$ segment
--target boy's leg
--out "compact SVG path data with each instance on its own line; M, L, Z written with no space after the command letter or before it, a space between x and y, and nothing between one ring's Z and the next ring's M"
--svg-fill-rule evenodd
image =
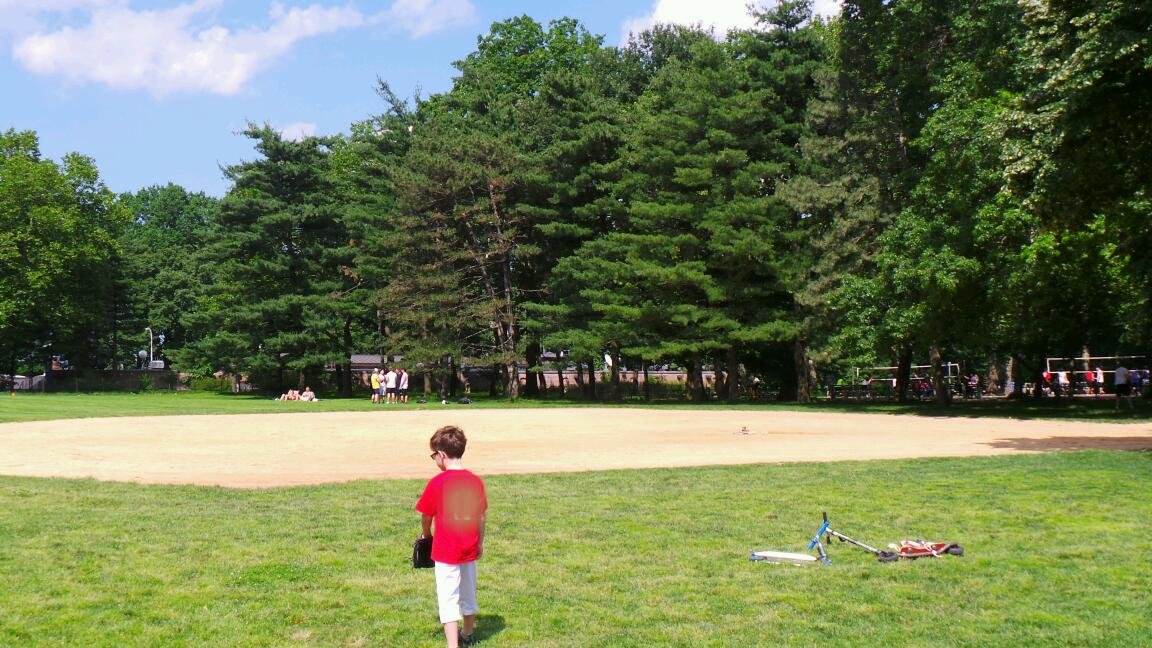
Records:
M453 565L436 562L434 568L440 621L443 625L448 648L457 648L459 636L459 622L462 618L461 609L461 565Z
M461 632L464 637L471 638L474 632L476 615L478 611L477 596L477 562L473 561L459 566L461 579L459 592L460 592L459 604L463 620Z

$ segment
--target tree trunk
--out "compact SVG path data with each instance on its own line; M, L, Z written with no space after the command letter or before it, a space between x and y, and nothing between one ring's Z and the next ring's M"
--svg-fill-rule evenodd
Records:
M508 365L505 365L506 395L510 400L517 400L520 395L520 384L518 364L514 358Z
M942 358L938 346L932 344L929 349L929 353L932 367L933 380L935 388L935 399L938 405L947 406L951 404L951 386L946 382L943 369Z
M577 388L577 393L581 395L581 397L586 398L587 396L583 371L583 363L577 361L575 364L576 369L574 377Z
M347 383L351 381L345 379L346 366L342 363L337 363L335 366L335 376L337 393L345 397L349 396L348 392Z
M541 373L540 364L541 346L537 340L533 339L526 344L525 354L526 363L527 367L525 376L524 395L530 398L535 398L539 397L541 389L539 379L543 377Z
M448 355L441 358L439 365L441 369L441 378L439 386L439 396L442 401L447 400L452 390L452 383L454 379L454 365L452 356Z
M347 363L336 364L337 374L338 391L341 396L346 398L351 397L353 392L352 377L351 357L354 346L354 340L352 330L353 320L345 317L342 330L342 349L343 357L348 359Z
M796 375L796 381L797 387L796 398L797 402L808 403L812 401L812 384L810 362L807 353L806 346L802 340L796 339L793 344L794 367Z
M1051 387L1051 374L1049 374L1049 380L1047 384L1044 377L1045 367L1038 362L1033 364L1034 368L1035 366L1033 384L1035 385L1034 390L1034 396L1038 401L1046 396L1044 389L1046 383L1050 389ZM1056 392L1054 388L1052 392Z
M587 385L589 397L592 400L597 400L596 387L597 380L596 379L595 359L593 358L588 361L588 380Z
M727 355L725 371L726 389L727 400L729 404L736 404L739 400L740 395L738 387L739 363L738 351L735 345L730 345L727 351Z
M650 383L650 378L648 365L645 361L643 364L644 381L643 388L643 398L646 402L651 400Z
M908 390L911 377L912 349L910 345L904 344L900 349L897 361L896 392L897 402L905 404L908 400Z
M702 358L698 352L692 354L689 367L688 383L689 397L692 402L703 402L705 399L705 395L702 374Z
M1003 376L1000 369L999 359L995 353L988 354L988 368L986 374L984 387L985 393L995 394L999 394L1002 386Z

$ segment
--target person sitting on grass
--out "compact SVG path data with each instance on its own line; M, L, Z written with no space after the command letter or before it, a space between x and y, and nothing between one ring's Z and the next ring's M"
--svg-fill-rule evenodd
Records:
M304 401L312 402L319 401L315 394L311 389L310 386L306 386L304 390L300 395L299 400Z
M294 389L290 389L284 394L283 394L279 400L286 401L293 401L300 400L300 392Z

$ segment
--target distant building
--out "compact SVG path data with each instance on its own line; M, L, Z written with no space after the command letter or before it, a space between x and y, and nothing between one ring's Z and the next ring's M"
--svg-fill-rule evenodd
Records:
M350 359L350 368L352 372L359 372L370 371L374 369L383 367L383 357L379 354L353 354Z

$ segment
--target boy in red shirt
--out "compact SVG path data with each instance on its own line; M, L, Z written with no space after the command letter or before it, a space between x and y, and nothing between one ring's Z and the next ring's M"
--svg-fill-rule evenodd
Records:
M446 426L437 430L430 439L431 457L441 472L430 480L415 507L422 514L422 537L433 537L431 556L435 564L435 576L440 619L443 624L448 648L473 645L474 641L475 616L478 611L476 596L476 562L482 556L487 504L484 485L481 479L463 467L461 459L466 447L467 440L462 430L454 426Z

